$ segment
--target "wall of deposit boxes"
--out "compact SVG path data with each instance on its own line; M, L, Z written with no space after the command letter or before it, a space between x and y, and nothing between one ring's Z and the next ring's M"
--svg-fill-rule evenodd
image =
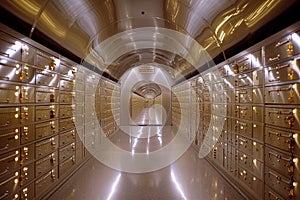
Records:
M116 131L119 117L119 105L115 103L113 113L115 118L111 118L111 102L119 101L117 91L114 97L108 91L115 87L119 91L118 85L103 78L95 72L75 63L24 37L1 25L0 38L0 199L38 199L45 198L87 160L91 157L85 147L94 146L97 130L96 125L100 120L100 115L105 115L101 123L107 136ZM102 101L101 108L96 112L95 105L99 106ZM107 99L96 98L96 94L102 96ZM95 81L99 82L98 86Z
M194 144L201 158L207 154L206 158L232 182L252 199L300 199L300 89L300 23L297 23L273 36L221 63L204 71L197 76L173 87L172 109L173 113L172 120L173 124L184 127L189 135L195 131L197 132Z

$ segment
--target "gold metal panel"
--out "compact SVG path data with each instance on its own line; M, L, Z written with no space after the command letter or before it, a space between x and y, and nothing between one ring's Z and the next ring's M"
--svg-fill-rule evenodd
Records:
M252 106L253 120L253 122L258 122L263 123L264 117L264 107L260 106Z
M281 60L285 58L287 58L297 54L300 52L300 45L298 41L295 41L294 37L291 36L293 35L287 35L270 44L265 47L266 60L266 64L268 65Z
M286 199L282 197L278 194L277 193L277 192L266 185L265 186L265 190L264 194L265 192L264 198L265 196L265 200L284 200Z
M62 90L68 90L70 91L74 89L74 84L73 80L63 79L62 78L59 82L59 89Z
M0 82L0 104L7 104L20 103L20 86L18 85L8 84Z
M59 117L61 118L72 117L73 115L73 106L71 105L60 105L59 108Z
M256 140L257 140L261 142L263 142L264 138L264 124L262 123L253 122L252 125L252 137Z
M241 136L238 136L237 141L238 144L237 145L239 149L240 150L245 153L249 155L253 155L253 149L252 149L253 147L252 140L245 138Z
M35 162L35 176L38 177L43 174L44 174L50 170L55 166L57 165L58 161L58 155L57 151L55 151L50 154L46 156Z
M18 192L19 186L19 178L18 174L17 177L15 171L13 174L12 172L9 176L0 179L0 186L1 184L0 191L0 198L3 199L10 199L14 198L12 196L13 194Z
M59 122L59 131L63 131L75 128L75 126L73 118L68 118L64 119L60 119Z
M27 163L31 163L34 160L35 156L35 148L34 144L30 144L32 145L25 146L20 149L20 164L23 166L27 164Z
M57 89L42 88L40 87L38 88L36 88L35 94L35 98L37 103L54 103L58 102L58 94L59 94Z
M245 136L249 138L253 137L252 136L252 123L248 121L240 120L235 120L234 131L240 135Z
M35 101L34 95L35 91L35 87L24 85L23 84L20 88L20 92L19 97L20 103L34 103Z
M253 150L251 155L253 155L253 158L257 159L262 161L264 156L264 150L263 146L264 146L263 144L258 142L252 141L252 146Z
M59 94L59 102L61 103L65 103L72 104L72 103L74 96L72 92L68 92L60 91ZM80 99L76 99L76 100L76 102L80 102L80 101L77 101L78 100ZM78 95L76 92L76 97L78 97ZM83 94L82 97L84 97ZM82 102L83 102L85 101L81 101Z
M238 164L244 168L248 171L252 171L252 157L242 152L239 152L238 150Z
M58 87L58 83L59 75L54 73L53 73L49 70L36 69L36 85L48 86L53 87Z
M251 87L253 86L253 82L252 73L250 72L251 73L240 74L235 76L235 81L234 85L236 88Z
M265 68L265 84L272 84L285 82L292 81L296 81L300 79L300 73L299 69L300 65L300 59L298 58L296 58L296 59L280 63L273 65L271 65Z
M295 84L284 85L268 87L265 88L265 102L267 103L286 104L295 104L299 105L300 103L300 83L293 83Z
M252 89L253 103L261 104L264 103L264 88L254 88Z
M57 117L58 112L57 112L58 110L56 105L49 105L45 106L36 106L36 115L35 117L36 121L40 121L49 120Z
M69 75L73 76L76 75L75 72L75 67L71 64L64 60L60 60L60 64L57 66L56 67L55 71L60 74L66 76L71 76Z
M293 183L290 178L287 178L281 175L268 167L266 167L265 172L265 181L268 186L273 190L277 191L283 198L288 199L293 198L291 197L295 196L295 192L294 190Z
M20 124L20 107L0 107L0 129L5 128L6 128Z
M76 163L75 155L72 156L63 162L59 165L59 176L61 177L71 172Z
M8 151L14 149L18 148L20 144L20 128L10 128L12 129L1 130L0 135L0 153Z
M285 128L288 128L300 130L300 109L298 108L282 108L268 107L266 108L265 109L265 122L268 124L277 126Z
M59 149L59 161L60 163L66 159L74 155L75 155L76 147L75 142L72 143L64 147Z
M24 166L21 168L20 169L20 177L19 181L20 180L19 184L21 187L29 183L33 180L34 180L35 176L35 172L34 163L31 163L31 164Z
M29 65L24 65L20 62L9 59L8 59L4 57L3 59L0 59L0 80L11 81L27 83L34 83L34 70L33 68L28 66Z
M16 150L0 155L0 163L1 161L0 170L0 175L1 177L7 175L16 171L19 167L20 152L19 150Z
M294 171L300 166L295 166L295 163L293 162L293 158L291 153L287 153L277 151L274 149L267 147L265 147L265 151L266 151L265 155L265 159L266 165L267 165L282 175L283 175L286 177L290 177L294 175Z
M58 143L58 136L55 136L37 143L35 145L36 152L35 153L35 158L38 159L43 157L53 152L57 149L59 144Z
M10 36L2 32L0 32L0 54L6 57L11 58L15 60L21 61L22 57L22 45L21 41L17 40L17 39Z
M59 137L60 146L65 146L65 145L70 143L75 142L76 138L76 131L74 130L70 130L72 131L66 131L68 132L62 133L60 134Z
M53 186L56 181L58 177L58 171L57 167L55 167L52 169L44 175L35 181L35 196L38 197L45 193L47 191Z
M275 147L289 152L293 152L295 154L300 155L300 133L292 130L280 130L268 127L266 127L265 136L265 143Z
M31 184L24 186L26 187L21 188L20 193L20 199L25 200L27 199L25 198L30 199L34 199L34 194L35 196L34 189L34 182L30 183Z
M34 114L35 110L34 106L21 106L20 109L20 120L21 124L26 125L24 124L29 124L33 123L35 119Z
M252 90L254 89L250 88L247 88L249 89L244 89L236 90L235 93L235 102L238 103L252 103L253 101Z
M55 120L51 120L53 121L43 122L45 123L40 123L35 125L36 139L38 139L52 135L56 134L58 131L58 122Z

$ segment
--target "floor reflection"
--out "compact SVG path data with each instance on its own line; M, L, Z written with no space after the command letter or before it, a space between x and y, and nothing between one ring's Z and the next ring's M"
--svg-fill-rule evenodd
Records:
M80 200L84 199L95 200L203 200L219 199L226 200L240 200L244 199L206 160L198 158L195 150L191 146L178 160L169 166L153 172L137 174L120 172L105 166L94 158L92 158L80 169L61 187L49 198L50 200L65 199L69 199ZM137 132L130 136L120 130L112 139L116 144L129 151L131 151L133 148L140 152L151 151L161 147L174 137L171 127L156 127L158 132L154 133L155 127L149 129L141 129L138 127L126 127ZM151 132L147 135L144 131L146 130ZM158 137L161 137L162 142L159 141ZM138 131L143 131L139 136Z

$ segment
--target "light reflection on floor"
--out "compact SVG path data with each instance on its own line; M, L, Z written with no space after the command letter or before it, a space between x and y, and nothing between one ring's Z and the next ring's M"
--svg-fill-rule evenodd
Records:
M208 162L203 159L199 159L195 150L191 146L183 156L171 165L160 170L148 173L136 174L120 172L105 166L95 159L91 159L80 169L61 187L50 197L50 200L64 199L83 200L81 199L98 200L203 200L219 199L226 200L240 200L244 199ZM132 148L140 152L152 151L168 143L174 136L170 127L168 128L154 127L151 131L155 130L160 131L155 134L151 133L149 139L144 132L140 133L143 137L138 138L138 133L131 137L120 131L112 138L116 145L121 146L127 150L132 152ZM134 130L138 130L138 127L130 127ZM158 141L161 136L162 144ZM145 128L142 130L150 130Z

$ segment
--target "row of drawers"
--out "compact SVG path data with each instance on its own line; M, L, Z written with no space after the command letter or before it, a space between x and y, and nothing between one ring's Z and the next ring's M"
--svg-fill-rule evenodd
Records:
M296 104L294 105L300 104L300 98L299 94L300 88L300 83L293 83L291 84L287 84L272 86L267 86L263 88L262 87L254 88L241 89L231 90L219 90L223 93L213 93L205 92L198 95L195 102L202 103L202 102L211 103L209 102L218 103L243 103L264 104L262 103L271 104Z
M49 120L54 120L58 118L62 119L59 121L63 121L62 118L69 118L73 116L73 110L74 110L72 105L47 105L43 106L41 105L39 106L30 106L4 107L0 107L0 129L7 128L18 125L19 124L25 125L27 124L31 124L35 122L41 122Z
M73 104L71 103L75 100L74 93L75 92L65 91L59 91L58 89L54 89L43 87L36 87L32 86L20 85L9 83L0 82L0 104L8 104L31 103L66 103ZM76 96L76 101L80 101L77 97L81 97L77 95Z

